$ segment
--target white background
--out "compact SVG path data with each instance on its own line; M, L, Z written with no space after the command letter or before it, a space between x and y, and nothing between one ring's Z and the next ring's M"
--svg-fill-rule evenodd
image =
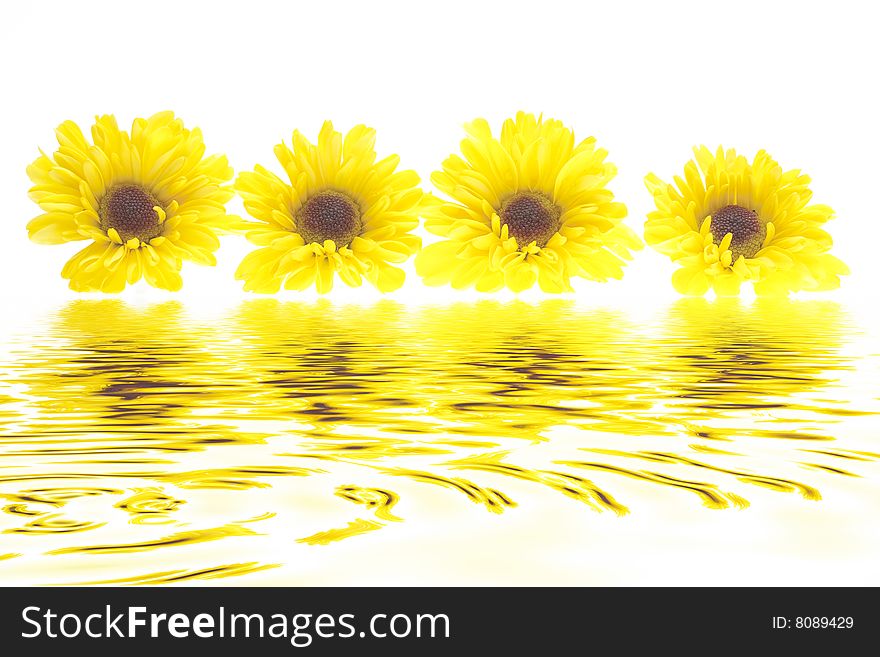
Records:
M74 298L58 274L66 259L86 243L49 247L28 242L25 224L40 211L27 197L26 167L40 148L55 150L53 128L67 118L79 123L87 134L95 114L115 113L121 125L159 110L172 109L189 125L202 127L209 152L225 152L238 172L259 162L278 170L271 148L298 127L314 140L323 119L330 118L343 132L360 121L378 129L378 154L400 153L404 167L416 169L430 190L429 174L458 147L464 122L481 115L497 126L520 108L564 120L580 138L594 134L620 169L612 188L629 209L629 224L639 231L652 202L642 182L648 170L668 179L683 168L694 144L733 146L750 156L764 147L786 168L801 168L813 177L814 201L834 206L838 216L828 227L836 239L835 251L854 271L835 298L858 301L872 292L877 273L878 183L877 23L868 3L744 2L717 4L702 2L573 3L553 2L280 2L160 2L77 2L5 3L0 42L3 82L0 164L4 218L0 238L0 277L5 295L25 300ZM673 265L648 248L638 254L622 282L577 284L579 302L675 298L669 279ZM215 269L185 264L182 300L236 299L243 295L232 272L250 246L241 236L226 237ZM459 292L423 287L413 272L394 299L425 301L463 298ZM339 283L333 300L370 300L380 295L370 289L347 290ZM168 296L139 284L124 297L141 301ZM229 210L244 211L236 198Z
M3 201L0 252L4 329L33 306L58 307L77 296L58 275L64 263L84 242L52 247L29 243L25 225L40 210L27 197L26 167L41 149L55 150L54 127L70 118L87 132L96 114L114 113L121 124L171 108L191 126L201 126L210 152L225 152L238 172L262 163L280 172L271 148L298 127L313 139L327 117L344 131L361 121L378 129L378 154L400 153L404 167L416 169L430 190L429 177L447 155L458 150L464 122L483 115L497 128L520 108L563 120L581 137L596 136L620 170L611 188L629 208L628 223L639 232L653 203L642 182L649 170L666 179L681 172L694 144L734 146L749 156L764 147L786 168L801 168L813 177L814 201L835 207L838 217L828 227L836 239L835 253L853 268L840 291L825 295L870 318L877 319L878 181L878 21L867 2L569 2L308 2L93 2L3 2L0 19L1 96L0 197ZM793 505L760 513L715 516L687 527L658 500L656 510L624 524L602 516L607 532L590 532L562 514L547 516L547 525L570 534L569 546L595 545L609 555L632 555L633 567L617 574L629 583L676 582L683 572L712 583L789 583L876 582L876 527L867 522L877 503L850 479L838 486L837 515ZM251 246L240 236L225 237L216 269L185 265L183 290L178 296L139 285L121 295L136 303L177 297L191 310L211 312L246 297L232 272ZM647 248L637 255L620 283L577 283L577 302L637 308L678 298L670 284L671 262ZM533 552L538 583L570 581L570 567L537 533L531 544L519 538L533 527L504 526L511 544ZM481 548L481 569L504 580L520 551L500 554L481 519L472 544ZM406 286L390 296L407 303L477 297L442 288L425 289L410 268ZM388 556L353 545L339 577L349 583L362 566ZM423 549L411 550L414 572L423 573L425 555L444 552L441 530L423 535ZM367 287L351 290L339 284L330 297L333 301L372 300L381 295ZM644 541L667 520L671 539ZM813 530L811 535L788 533L792 523ZM706 541L722 546L719 552L702 549ZM314 294L286 293L285 298L314 298ZM868 381L858 389L874 395ZM244 212L237 199L229 210Z

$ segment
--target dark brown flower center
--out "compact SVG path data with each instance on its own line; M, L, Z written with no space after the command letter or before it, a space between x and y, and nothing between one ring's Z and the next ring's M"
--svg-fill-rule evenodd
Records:
M363 226L359 205L346 194L326 189L308 199L296 215L296 223L298 231L306 243L315 242L321 244L326 240L332 240L338 248L348 246L354 238L362 232Z
M766 226L760 220L757 214L753 211L738 205L727 205L712 214L710 224L713 241L718 246L729 232L732 236L730 247L734 263L741 255L747 258L752 258L761 248L766 235Z
M99 213L102 230L115 229L123 243L135 237L142 241L147 241L162 234L162 224L157 213L153 208L161 204L148 192L137 184L124 184L111 187L99 203Z
M502 225L507 225L509 234L515 238L519 248L525 247L535 241L538 247L543 247L558 230L561 211L552 201L543 194L538 192L520 192L505 200L502 204L499 215Z

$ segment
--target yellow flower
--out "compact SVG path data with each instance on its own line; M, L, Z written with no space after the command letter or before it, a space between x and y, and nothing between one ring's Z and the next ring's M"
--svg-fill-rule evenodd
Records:
M417 174L411 171L394 172L400 160L396 154L376 162L375 130L362 125L355 126L344 138L327 120L319 133L317 145L313 145L298 131L293 132L292 149L283 143L275 146L275 154L289 178L288 183L261 166L238 176L235 187L244 200L245 209L258 221L242 224L248 239L260 247L246 256L238 267L236 278L244 280L244 290L272 294L281 288L302 290L314 285L321 294L331 291L336 273L350 287L360 286L364 278L384 293L402 286L405 276L403 270L392 265L404 262L420 247L420 239L409 232L418 226L423 195Z
M234 175L224 155L203 157L205 149L200 129L187 130L171 111L133 120L131 134L119 128L112 114L98 117L92 129L92 143L88 142L77 125L69 120L60 125L56 132L60 147L51 158L43 154L26 169L34 185L29 195L45 212L28 223L29 238L38 243L53 244L89 239L93 242L76 254L64 267L61 274L75 291L117 292L143 278L154 287L177 291L183 283L179 274L183 259L210 266L216 264L213 252L220 246L215 232L228 227L232 218L226 215L224 204L235 194L224 184Z
M454 200L444 202L433 200L426 210L426 229L446 239L427 246L416 258L416 269L428 285L450 284L456 289L475 288L486 293L506 287L519 292L537 283L543 291L555 293L572 290L569 279L574 275L597 281L621 278L623 261L631 258L630 250L643 246L635 233L621 223L627 212L624 205L613 201L613 193L604 187L616 175L616 167L604 161L607 154L591 137L576 144L573 131L556 121L521 112L504 122L499 140L494 137L487 122L480 118L465 126L468 137L461 142L462 157L454 154L443 163L443 170L433 173L432 182Z
M829 253L833 241L822 225L834 216L832 209L824 205L808 205L812 195L809 177L797 170L785 171L764 151L758 152L752 163L732 149L726 151L720 146L715 154L703 146L694 149L696 157L685 166L684 179L675 176L675 185L665 183L652 173L647 176L646 185L653 195L657 209L649 214L645 226L645 238L648 244L681 266L672 277L674 288L684 295L703 295L711 286L718 296L737 295L743 281L752 281L758 295L782 294L799 290L826 290L839 287L839 275L850 273L846 265Z

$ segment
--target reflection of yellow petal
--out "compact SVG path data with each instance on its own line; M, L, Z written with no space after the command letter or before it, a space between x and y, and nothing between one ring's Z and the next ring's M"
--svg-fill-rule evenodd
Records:
M76 582L71 584L75 586L118 585L126 584L149 585L176 584L180 582L243 576L269 569L276 568L281 564L261 564L257 562L246 562L242 563L221 564L195 569L179 569L155 572L119 578Z
M117 300L71 302L11 354L16 384L4 409L28 431L27 439L6 441L5 496L18 495L32 512L54 517L7 537L33 543L29 558L2 562L39 582L57 572L45 551L74 546L97 548L66 554L73 573L108 559L115 565L99 577L152 584L252 571L227 569L230 554L250 549L255 563L274 563L284 541L307 536L305 543L352 537L351 546L376 548L437 530L436 521L464 530L476 524L514 531L532 513L627 512L643 520L659 501L699 516L701 499L716 509L744 506L744 498L765 509L778 504L799 508L829 490L844 470L868 478L879 462L858 432L839 431L855 413L866 423L874 406L846 403L837 384L853 365L842 339L850 323L834 303L690 298L680 300L661 315L637 315L557 300L534 303L488 301L412 308L391 301L346 306L341 313L331 303L250 299L223 316L198 317L178 303L130 306ZM193 523L173 528L128 523L133 517ZM228 525L248 527L254 534L225 533L211 543L211 529ZM349 502L336 496L340 482L358 482ZM6 526L22 528L32 520L8 511ZM154 489L133 500L123 489ZM386 524L388 536L375 533L376 526L355 518ZM149 564L158 560L176 563L174 571ZM43 465L52 479L33 479ZM285 578L302 572L291 561ZM289 529L310 522L291 538ZM865 461L840 457L858 452Z
M393 514L391 510L399 500L398 494L384 489L366 488L349 485L337 487L336 495L353 502L364 505L373 510L378 518L389 521L402 522L401 518Z
M185 531L176 533L153 540L132 543L114 544L101 544L69 547L52 550L49 554L113 554L146 551L163 547L170 547L214 541L230 537L254 536L257 532L235 524L229 524L215 528Z
M304 538L297 539L297 543L304 543L310 545L327 545L334 542L380 529L384 526L383 523L374 520L358 519L351 522L346 527L338 528L320 532Z

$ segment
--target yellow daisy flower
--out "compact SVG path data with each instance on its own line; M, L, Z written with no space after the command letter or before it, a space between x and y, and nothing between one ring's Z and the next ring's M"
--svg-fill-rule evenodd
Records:
M28 223L29 238L38 243L53 244L89 239L93 242L76 254L64 267L61 274L75 291L118 292L142 278L155 287L177 291L183 283L179 274L183 259L210 266L216 264L213 252L220 246L215 232L228 227L231 220L223 206L235 194L225 183L234 175L224 155L204 157L205 149L200 129L187 130L170 110L134 120L130 134L119 128L112 114L99 117L92 129L92 144L88 142L75 122L65 121L56 131L60 147L51 158L43 154L26 169L34 185L29 195L45 212Z
M289 179L289 183L259 165L251 172L240 173L235 184L247 210L257 221L242 224L248 239L260 247L246 256L238 267L236 278L244 280L244 290L272 294L281 288L302 290L314 285L321 294L331 291L336 274L349 286L358 287L365 278L382 292L394 291L404 283L405 273L394 265L405 261L420 248L420 239L409 232L418 226L423 195L417 174L410 170L394 172L400 160L396 154L376 162L375 130L362 125L355 126L344 138L327 120L319 133L317 145L313 145L298 131L293 132L292 149L282 142L273 150Z
M784 171L766 152L760 151L751 163L732 149L726 151L720 147L714 155L707 147L694 148L695 158L685 166L684 179L675 176L675 185L665 183L652 173L646 177L646 185L654 197L657 210L649 214L645 226L645 238L648 244L681 266L673 275L673 285L681 294L702 295L711 287L718 296L737 295L743 281L752 281L758 295L780 294L800 290L826 290L839 287L839 275L850 273L846 265L829 253L833 240L822 227L833 215L833 209L824 205L808 205L812 195L808 185L811 179L798 170Z
M468 136L461 143L462 157L454 154L443 163L443 170L432 174L433 183L454 200L443 202L433 200L426 210L426 229L446 239L427 246L416 258L416 269L428 285L450 284L458 290L473 287L486 293L506 287L519 292L537 283L544 292L571 292L570 277L577 276L598 281L622 278L624 261L631 258L630 249L639 249L642 245L635 233L621 223L627 212L624 204L613 201L613 193L604 186L616 175L616 168L605 160L608 152L597 147L592 136L576 144L574 133L559 121L522 112L504 122L499 140L493 136L488 122L480 118L465 126Z

